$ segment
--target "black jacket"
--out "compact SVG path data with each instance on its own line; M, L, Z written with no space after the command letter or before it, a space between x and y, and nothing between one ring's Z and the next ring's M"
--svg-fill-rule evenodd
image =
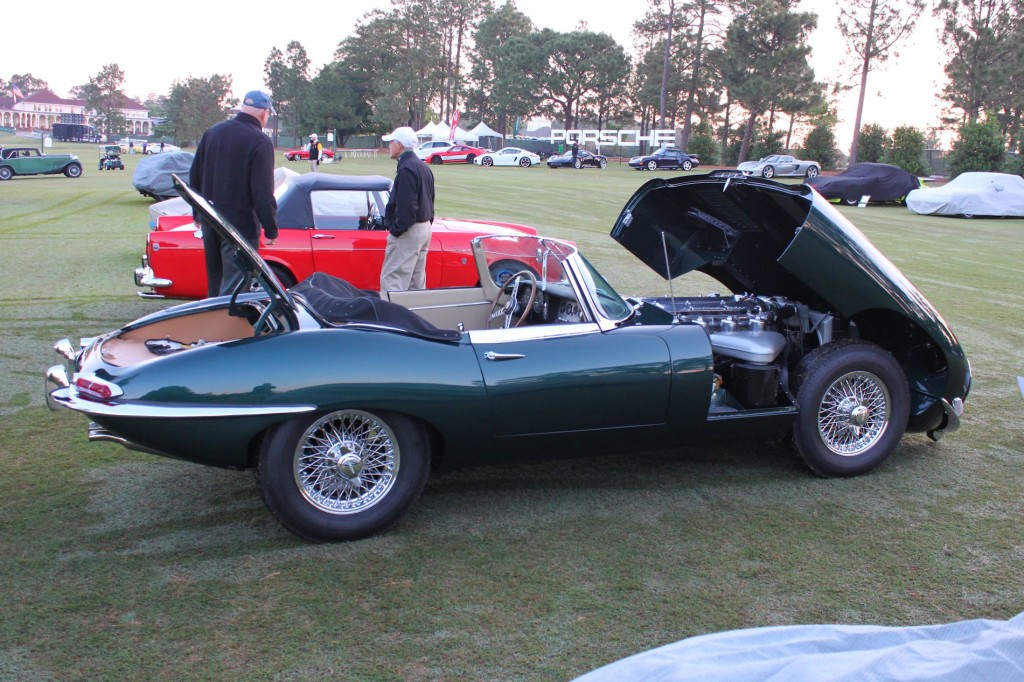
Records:
M393 236L401 236L414 224L420 222L434 222L434 177L429 167L410 150L403 153L398 160L398 168L388 203L385 209L385 224Z
M268 240L278 237L277 204L274 195L274 152L272 143L260 128L259 119L241 112L235 118L215 125L205 132L199 144L191 167L189 185L213 204L214 208L236 228L241 235L251 242L258 240L261 225Z

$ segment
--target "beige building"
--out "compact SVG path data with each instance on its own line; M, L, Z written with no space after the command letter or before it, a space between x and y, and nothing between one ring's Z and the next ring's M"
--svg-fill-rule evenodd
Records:
M47 89L16 100L8 91L0 95L0 126L28 132L52 130L53 124L61 122L61 117L65 114L82 116L84 124L91 124L91 112L86 112L86 101L78 99L63 99ZM130 135L147 136L151 134L154 125L145 106L136 100L128 98L123 111Z

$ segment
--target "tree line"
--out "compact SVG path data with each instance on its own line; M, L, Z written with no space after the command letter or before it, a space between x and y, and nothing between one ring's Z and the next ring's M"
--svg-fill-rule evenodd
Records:
M392 0L390 8L369 11L337 46L332 62L315 69L299 41L272 50L264 62L265 82L278 108L274 131L302 137L313 131L335 130L340 145L353 134L379 134L400 124L419 128L432 119L449 122L458 111L464 125L483 120L503 134L515 133L516 123L538 114L562 121L566 128L630 129L677 128L682 145L708 163L731 163L796 148L830 168L839 158L834 134L837 97L845 90L857 88L860 95L849 161L900 158L890 150L927 144L923 132L904 127L886 133L879 147L877 126L860 121L871 74L899 53L926 7L923 0L843 0L838 23L846 48L845 77L832 83L819 80L810 65L809 35L817 28L817 15L799 10L797 0L648 0L647 12L633 24L631 53L608 35L589 30L585 21L568 33L539 28L509 0L495 8L493 0ZM1024 150L1024 20L1024 0L938 0L931 10L941 19L947 81L938 94L948 106L944 125L960 130L958 142L977 125L996 135L1002 152ZM231 76L217 75L175 81L167 94L146 101L153 114L165 120L157 131L182 143L194 142L208 126L222 119L233 105ZM114 106L124 75L112 64L78 90L107 123L117 124Z

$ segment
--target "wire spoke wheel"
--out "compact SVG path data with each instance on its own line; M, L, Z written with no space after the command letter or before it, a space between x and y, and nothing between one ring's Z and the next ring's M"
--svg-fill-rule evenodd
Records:
M386 496L395 483L401 461L401 454L395 435L388 426L368 413L353 410L333 413L314 422L299 439L294 456L294 473L296 482L305 498L318 509L333 514L352 514L368 509Z
M907 426L910 406L909 385L903 370L892 354L872 343L851 338L826 344L807 354L794 369L791 387L795 389L799 413L793 425L793 438L798 453L811 470L822 476L852 476L867 473L882 463L897 447Z
M284 527L301 537L315 541L353 540L381 532L396 522L422 492L429 472L430 454L426 432L422 424L405 415L349 408L290 420L271 428L261 446L257 478L265 502Z
M826 391L819 408L817 421L819 434L826 447L834 453L844 456L857 455L869 448L884 434L891 418L891 401L888 390L878 377L868 372L858 371L840 376Z

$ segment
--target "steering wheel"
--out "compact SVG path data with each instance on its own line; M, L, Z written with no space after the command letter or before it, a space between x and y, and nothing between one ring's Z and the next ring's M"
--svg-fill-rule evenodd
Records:
M488 314L488 322L499 317L505 317L501 328L508 328L521 326L528 315L536 298L538 286L536 276L528 270L522 270L509 277L499 291ZM524 304L520 299L520 289L529 286L529 293ZM509 293L509 300L499 308L500 297L505 293ZM513 325L512 320L518 311L519 316Z

